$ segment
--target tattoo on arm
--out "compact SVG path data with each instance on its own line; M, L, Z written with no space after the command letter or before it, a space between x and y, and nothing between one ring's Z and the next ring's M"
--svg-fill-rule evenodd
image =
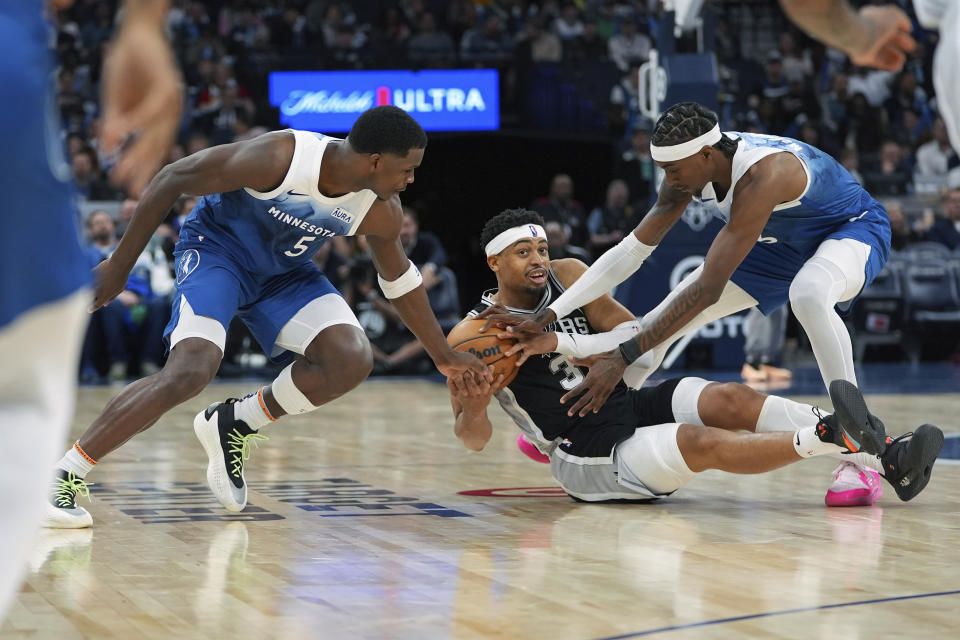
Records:
M687 287L655 321L649 327L644 329L634 338L639 344L642 354L656 346L675 333L691 320L693 316L703 308L703 286L695 280L691 285Z
M658 195L657 201L640 223L646 233L647 238L641 240L654 245L659 244L682 213L690 199L691 195L672 189L664 182Z

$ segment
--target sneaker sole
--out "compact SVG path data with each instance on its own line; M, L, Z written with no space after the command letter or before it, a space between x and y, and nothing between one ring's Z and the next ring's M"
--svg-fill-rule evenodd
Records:
M87 528L92 526L92 517L90 513L84 509L78 507L75 511L80 511L77 515L70 514L59 508L47 502L45 519L43 525L44 528L59 529L80 529Z
M229 478L228 473L223 465L224 454L221 448L218 425L204 416L206 412L202 410L194 419L194 431L208 457L208 465L206 474L208 485L217 499L226 510L234 512L241 512L246 507L246 487L244 486L242 500L233 493L237 489Z
M944 434L937 426L929 424L924 424L915 431L909 444L905 460L905 466L914 470L903 477L909 479L909 484L905 487L900 487L899 482L893 485L901 501L909 501L921 492L928 483L932 474L932 468L942 448L944 441ZM919 439L919 446L909 446L916 445Z
M829 392L834 408L835 413L839 419L842 438L846 448L852 452L865 452L875 455L881 455L885 449L885 434L882 430L878 431L870 426L869 413L862 395L855 385L845 380L833 380L829 386Z

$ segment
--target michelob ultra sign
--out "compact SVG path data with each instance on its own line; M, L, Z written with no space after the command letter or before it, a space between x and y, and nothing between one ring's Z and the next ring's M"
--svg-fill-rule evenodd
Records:
M280 122L292 128L325 132L347 132L361 113L372 107L389 104L402 108L411 114L425 130L443 131L494 130L499 128L499 94L498 71L488 69L475 70L365 71L272 72L269 78L270 103L280 110Z

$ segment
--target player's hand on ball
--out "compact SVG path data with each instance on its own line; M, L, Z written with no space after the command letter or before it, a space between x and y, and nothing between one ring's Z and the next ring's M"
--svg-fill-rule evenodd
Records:
M565 404L580 396L568 411L569 417L578 414L581 418L591 411L595 413L602 407L621 378L627 366L617 349L580 359L568 358L574 365L589 367L589 372L582 383L564 395L561 399L561 403Z
M550 321L540 317L543 313L533 318L528 314L517 314L509 312L503 306L496 304L489 307L479 314L476 318L488 320L479 332L486 332L491 326L501 329L506 329L511 333L508 337L519 340L542 333L544 328ZM553 315L551 310L548 315Z
M490 383L493 379L492 368L482 362L475 356L468 352L455 351L451 349L442 363L436 363L437 369L449 379L453 379L458 388L462 388L466 377L482 379Z
M466 410L473 412L479 412L486 408L494 394L503 387L504 376L501 374L491 381L484 378L478 378L467 373L458 381L452 377L447 379L448 388Z
M516 366L522 365L529 357L540 354L551 353L556 351L558 343L557 335L554 331L549 333L540 333L533 336L519 340L517 343L505 352L505 356L509 357L515 354L519 354ZM505 339L515 338L514 334L508 332L499 333L498 338Z
M113 260L109 258L99 263L94 269L95 285L93 301L88 310L91 313L106 305L119 295L125 289L129 273L129 270L123 268L116 264Z

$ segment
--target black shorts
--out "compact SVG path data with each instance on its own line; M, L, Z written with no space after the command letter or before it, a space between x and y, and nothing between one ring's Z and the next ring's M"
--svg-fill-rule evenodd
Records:
M675 389L683 378L674 378L663 382L656 386L628 390L628 395L633 405L637 426L648 426L676 422L672 408L672 399Z

